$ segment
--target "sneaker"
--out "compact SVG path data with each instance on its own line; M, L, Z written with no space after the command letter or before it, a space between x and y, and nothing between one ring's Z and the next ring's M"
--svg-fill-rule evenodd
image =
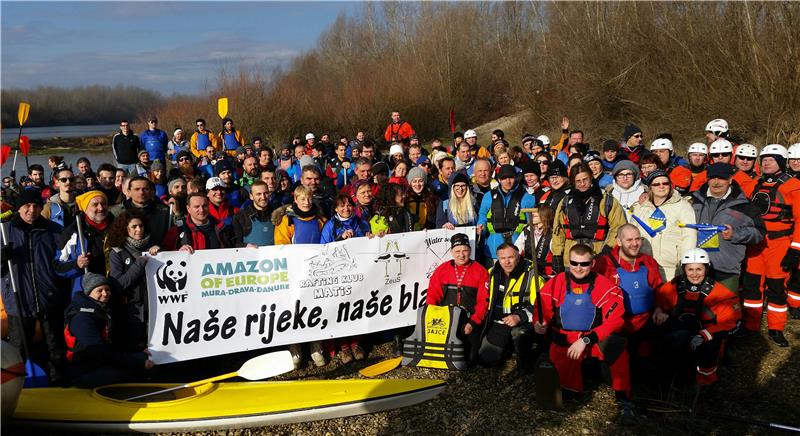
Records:
M800 319L800 307L791 307L793 308L789 308L789 313L792 319Z
M636 416L633 409L633 404L628 400L618 400L619 414L619 421L621 425L626 426L630 426L635 425L636 421Z
M354 360L354 356L350 348L343 348L345 349L341 349L339 354L342 362L343 364L347 364L353 361Z
M769 330L769 337L774 343L780 347L788 347L790 342L784 337L783 331L777 330Z
M355 360L358 361L363 360L365 357L365 353L363 349L358 345L354 345L353 347L352 345L352 353Z
M289 350L292 357L293 364L295 369L300 369L301 363L302 362L300 345L296 344L292 344L294 345L289 345Z

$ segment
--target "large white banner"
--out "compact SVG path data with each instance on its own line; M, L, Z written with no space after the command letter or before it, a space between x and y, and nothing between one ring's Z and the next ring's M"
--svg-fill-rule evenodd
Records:
M149 334L152 357L156 363L166 363L268 347L362 334L413 325L416 320L416 309L424 303L429 277L438 265L449 259L449 238L456 233L467 233L474 244L474 226L450 231L441 229L367 238L356 238L324 245L294 245L196 251L193 255L183 252L163 252L147 263L147 280L150 302Z

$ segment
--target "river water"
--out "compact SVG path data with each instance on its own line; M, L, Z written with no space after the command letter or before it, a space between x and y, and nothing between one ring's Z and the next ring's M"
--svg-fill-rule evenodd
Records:
M111 136L119 130L118 124L108 124L106 125L60 126L42 127L24 127L22 133L30 138L33 148L32 153L28 158L29 164L41 164L49 174L47 162L49 155L64 156L64 160L71 166L76 167L76 161L81 157L87 157L95 170L103 162L114 163L110 142ZM108 135L109 140L107 145L102 145L90 150L78 150L72 151L62 148L51 150L36 150L36 140L51 139L56 137L63 138L77 138L89 136L102 136ZM18 128L3 128L0 138L3 143L16 140L19 132ZM25 172L25 158L20 152L17 157L16 169L19 177ZM14 150L8 160L0 170L4 174L11 171L13 164Z

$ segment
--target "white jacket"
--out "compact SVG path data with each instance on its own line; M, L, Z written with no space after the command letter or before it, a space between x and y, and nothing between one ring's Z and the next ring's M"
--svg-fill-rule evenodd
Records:
M631 187L627 189L620 188L615 179L611 185L605 189L611 190L611 194L620 204L625 212L625 216L628 223L632 221L630 214L630 207L635 203L637 203L641 195L645 190L643 184L641 183L641 179L637 179Z
M686 224L695 224L696 220L694 211L689 201L681 196L677 191L673 190L671 197L658 208L665 214L667 220L665 229L651 238L634 219L630 221L640 229L643 239L642 252L652 255L660 266L659 271L664 281L671 280L680 266L680 258L685 251L696 247L697 230L677 226L678 222ZM657 207L649 200L643 204L635 203L632 207L632 214L646 222Z

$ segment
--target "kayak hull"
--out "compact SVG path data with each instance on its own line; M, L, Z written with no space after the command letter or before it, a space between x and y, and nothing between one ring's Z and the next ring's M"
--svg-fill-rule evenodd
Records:
M59 430L83 432L177 432L259 427L336 418L377 412L414 405L434 398L446 387L446 382L438 380L318 380L312 381L225 383L206 385L179 394L179 398L168 401L147 403L127 402L103 396L96 390L69 388L23 389L13 422L18 428ZM155 390L172 386L163 384L116 385L117 390L151 388Z

